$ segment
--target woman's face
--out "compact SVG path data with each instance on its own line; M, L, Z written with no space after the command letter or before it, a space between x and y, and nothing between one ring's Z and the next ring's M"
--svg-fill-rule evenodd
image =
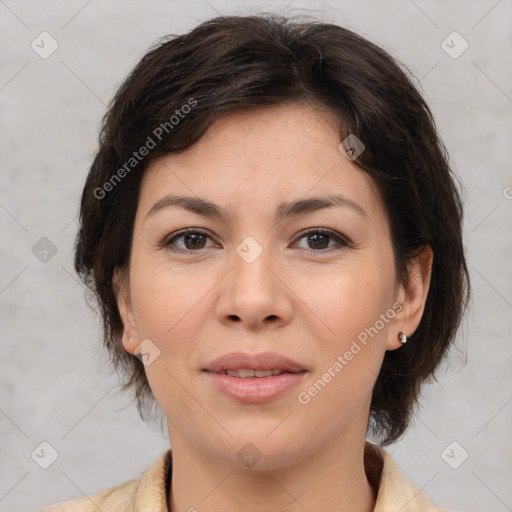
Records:
M397 283L388 223L383 204L370 177L351 162L338 148L340 142L334 118L307 106L280 106L231 114L218 120L195 146L182 153L169 155L153 162L143 180L136 217L128 281L118 299L125 327L122 344L131 354L141 352L150 386L166 415L172 443L185 443L231 465L277 469L323 449L330 449L337 440L364 440L372 391L386 349L399 348L398 331L412 332L418 323L406 316L407 291ZM250 378L251 372L237 372L237 368L262 370Z

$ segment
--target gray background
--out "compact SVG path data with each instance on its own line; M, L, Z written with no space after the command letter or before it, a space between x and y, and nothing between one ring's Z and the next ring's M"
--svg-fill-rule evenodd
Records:
M308 14L352 28L385 48L413 71L422 87L466 191L465 238L474 293L470 311L458 338L458 346L439 374L439 383L426 387L419 415L404 440L388 448L402 472L437 504L456 511L512 511L511 373L512 291L511 267L512 162L512 71L511 66L512 6L510 1L428 2L418 0L269 3L212 0L166 1L30 1L0 0L0 43L1 181L0 218L2 238L0 288L2 335L0 425L0 511L28 511L63 500L96 492L138 476L169 444L158 423L143 424L128 394L121 394L100 344L99 318L84 304L83 289L72 271L72 251L79 195L96 146L100 119L116 87L156 38L171 33L181 33L217 14L287 9L288 14ZM58 459L45 471L30 456L42 441L47 441L58 451ZM458 59L448 55L440 44L456 30L470 46ZM58 43L58 50L45 60L32 49L33 40L42 47L40 32L47 31ZM57 250L56 255L41 253L47 241L34 252L32 248L43 237L49 238ZM452 53L461 49L461 39L448 40ZM455 440L458 444L444 451Z

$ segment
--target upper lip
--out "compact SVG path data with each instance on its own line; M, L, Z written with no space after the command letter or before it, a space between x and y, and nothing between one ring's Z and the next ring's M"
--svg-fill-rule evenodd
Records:
M268 352L256 354L248 354L241 352L233 352L218 357L208 364L203 370L210 372L218 373L230 370L248 369L259 370L270 370L275 369L290 372L299 372L307 370L299 363L289 358L276 353Z

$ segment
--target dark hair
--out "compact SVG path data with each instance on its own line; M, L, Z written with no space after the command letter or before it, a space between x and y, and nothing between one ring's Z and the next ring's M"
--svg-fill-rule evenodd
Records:
M141 361L124 350L120 342L122 327L113 281L114 270L128 267L141 178L150 163L160 156L190 148L220 116L233 111L286 103L310 103L332 111L339 121L340 142L351 133L363 142L366 150L353 162L373 178L383 197L390 224L397 276L406 282L408 263L428 244L434 254L430 288L420 326L401 349L387 352L373 391L369 429L384 445L398 439L406 430L419 395L421 383L433 375L454 337L469 297L469 279L462 242L462 205L444 146L437 135L431 112L408 76L384 50L351 31L336 25L267 15L219 17L205 22L186 34L162 39L144 56L117 91L103 120L98 150L85 183L81 202L80 227L76 242L75 268L99 303L103 321L105 343L114 365L124 375L124 388L134 388L140 414L154 400Z

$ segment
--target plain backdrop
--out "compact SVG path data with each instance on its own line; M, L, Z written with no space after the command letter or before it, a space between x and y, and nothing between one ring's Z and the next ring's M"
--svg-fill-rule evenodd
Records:
M434 384L425 387L417 418L404 439L388 448L401 471L440 507L465 512L512 510L512 442L510 438L512 414L512 262L512 173L512 115L512 6L510 1L431 1L245 2L215 0L161 1L92 0L42 1L0 0L1 230L1 293L0 512L32 511L63 500L91 494L138 476L168 447L168 436L158 423L142 423L129 394L121 394L101 344L98 318L85 303L84 291L73 271L72 253L79 196L95 150L101 117L117 86L155 40L170 33L178 34L217 14L244 14L266 11L306 14L353 29L386 49L413 72L435 116L438 128L465 189L465 240L474 296L455 349ZM39 466L47 462L57 457L47 470Z

